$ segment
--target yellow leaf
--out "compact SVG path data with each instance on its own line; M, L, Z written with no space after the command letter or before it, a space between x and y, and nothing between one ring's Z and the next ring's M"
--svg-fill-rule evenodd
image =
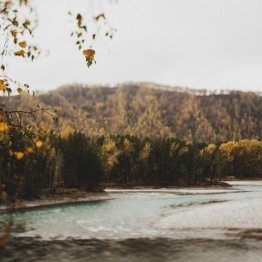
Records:
M87 49L83 51L83 54L88 62L92 62L94 59L95 54L95 50L91 49Z
M33 154L34 152L33 153L33 148L31 147L27 147L26 149L26 153L29 154Z
M18 152L14 152L14 154L17 160L19 160L23 158L24 157L24 153L19 151Z
M14 52L15 57L16 56L20 56L24 57L25 55L25 51L24 50L21 50Z
M19 43L19 46L23 48L25 48L27 46L27 42L25 41L23 41Z
M38 148L42 147L43 143L43 142L39 140L35 142L36 147Z
M6 89L6 84L7 84L6 80L0 79L0 91L5 91Z
M8 124L4 122L0 122L0 132L6 132L10 129L9 128Z

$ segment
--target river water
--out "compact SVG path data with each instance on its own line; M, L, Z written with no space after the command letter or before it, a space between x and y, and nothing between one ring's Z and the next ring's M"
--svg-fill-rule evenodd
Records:
M35 209L14 214L14 219L17 224L25 224L26 230L20 233L15 233L9 245L0 251L1 261L115 261L123 262L164 261L190 261L194 262L243 261L262 261L262 182L234 182L231 189L170 189L148 190L108 190L109 200L62 206Z

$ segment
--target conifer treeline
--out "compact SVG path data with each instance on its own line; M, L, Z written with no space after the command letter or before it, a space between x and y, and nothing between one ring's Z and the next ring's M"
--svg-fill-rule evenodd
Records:
M238 178L262 178L262 142L257 140L247 140L233 141L217 144L190 144L174 138L141 138L133 136L115 136L91 138L81 133L74 132L67 137L50 135L43 143L42 148L34 148L35 152L27 155L20 159L10 156L10 152L0 151L1 159L0 180L5 186L9 195L25 198L32 198L37 196L44 190L55 192L56 188L64 187L85 189L89 191L96 191L108 186L128 187L133 186L199 186L209 185L218 180L222 180L229 176L234 176ZM12 135L15 140L20 135L19 132ZM20 139L24 142L20 146L24 148L26 144L26 139Z

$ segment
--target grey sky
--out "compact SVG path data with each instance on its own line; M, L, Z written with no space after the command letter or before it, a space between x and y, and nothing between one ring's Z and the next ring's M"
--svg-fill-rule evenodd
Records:
M118 30L113 40L107 43L106 48L100 40L96 43L97 57L97 64L90 69L86 67L81 54L76 49L70 36L70 25L68 21L67 12L71 4L75 7L85 0L35 0L40 16L40 26L35 40L45 49L50 51L50 56L41 58L35 64L10 61L9 73L14 77L30 83L34 89L40 89L45 90L54 88L62 84L75 82L86 83L115 83L127 81L145 81L196 88L219 89L234 89L262 91L262 0L256 0L118 0L118 4L105 5L107 14L111 22Z

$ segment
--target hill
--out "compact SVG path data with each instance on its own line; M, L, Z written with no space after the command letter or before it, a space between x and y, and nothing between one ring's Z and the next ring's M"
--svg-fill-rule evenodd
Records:
M182 140L195 143L223 141L255 138L261 140L262 134L262 96L251 92L232 91L227 93L211 94L204 90L192 90L175 87L169 87L145 83L130 83L119 85L115 87L99 86L91 86L75 84L63 86L53 91L32 97L25 95L6 98L4 102L10 110L14 109L29 110L39 105L46 107L59 107L58 121L55 127L60 128L62 133L70 132L74 129L81 131L90 136L113 134L128 134L140 136L161 137L174 136ZM44 115L40 115L41 121L47 121L51 126L52 122Z

